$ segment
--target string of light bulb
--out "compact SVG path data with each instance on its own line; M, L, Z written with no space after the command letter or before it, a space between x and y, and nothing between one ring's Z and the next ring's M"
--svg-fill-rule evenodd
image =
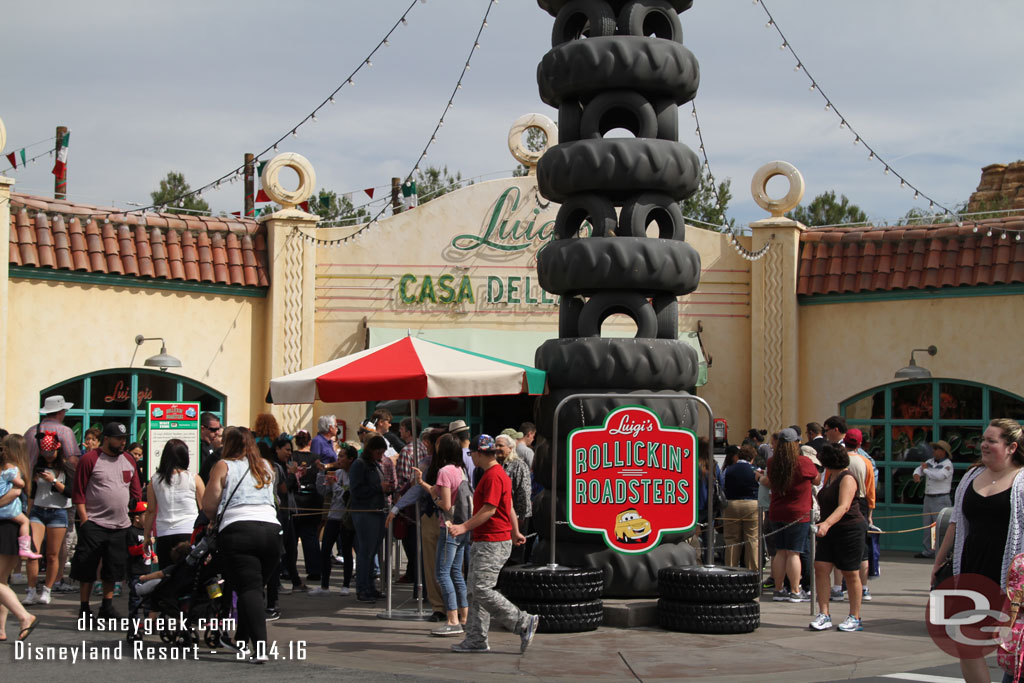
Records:
M491 10L498 0L489 0L484 16L474 38L473 44L455 86L439 119L415 163L403 181L403 185L410 182L413 176L419 169L431 146L437 142L437 134L444 125L445 118L454 105L454 101L458 92L462 88L463 80L470 69L473 56L480 47L480 38L484 29L488 26L488 18ZM309 243L319 246L334 247L339 246L349 241L358 241L364 233L378 223L381 217L388 209L390 205L385 205L365 224L350 234L343 237L329 240L315 237L302 231L299 227L293 227L293 235L303 239Z
M833 100L829 97L820 84L812 75L783 32L766 4L765 0L752 0L753 4L760 6L768 18L766 28L774 29L782 41L779 49L789 52L796 62L794 70L803 73L810 82L810 91L819 93L825 102L825 110L834 113L838 119L840 129L848 129L853 138L853 145L863 145L869 152L868 161L876 161L882 166L884 175L891 174L900 181L900 187L914 191L914 200L923 199L929 201L929 210L937 207L943 211L942 215L950 216L962 227L962 222L957 212L947 207L924 192L894 169L892 165L876 151L852 125L849 120L838 108Z

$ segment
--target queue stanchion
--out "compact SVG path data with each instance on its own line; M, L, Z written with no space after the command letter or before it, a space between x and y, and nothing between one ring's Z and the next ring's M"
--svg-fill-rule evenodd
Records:
M415 532L418 540L417 546L416 571L419 592L416 609L392 609L393 586L391 581L392 575L390 561L386 570L388 586L385 612L378 613L377 617L381 619L412 621L427 621L433 612L423 610L423 600L424 584L421 570L422 564L422 544L421 521L419 511L419 500L416 504ZM393 539L392 525L388 525L388 542L392 543Z
M810 608L810 614L812 617L816 615L816 605L817 591L815 566L816 546L816 523L814 522L813 505L810 514L811 523L809 526L809 559L811 570L811 580L810 593L811 597Z

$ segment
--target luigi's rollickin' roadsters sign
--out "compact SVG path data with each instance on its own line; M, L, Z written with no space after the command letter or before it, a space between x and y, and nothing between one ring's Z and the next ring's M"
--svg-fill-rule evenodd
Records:
M577 531L602 534L608 547L623 553L644 553L655 548L665 533L689 531L697 524L697 452L695 434L688 429L662 426L659 416L648 408L637 406L624 406L608 414L602 427L584 427L572 431L567 440L569 457L568 478L568 523Z

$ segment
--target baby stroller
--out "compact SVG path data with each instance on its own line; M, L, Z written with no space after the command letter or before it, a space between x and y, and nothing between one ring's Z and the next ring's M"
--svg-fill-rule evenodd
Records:
M144 599L143 608L155 611L169 623L177 622L174 628L165 628L159 631L159 638L165 643L186 648L202 643L211 648L221 647L221 640L227 641L229 634L222 630L223 619L230 617L230 603L225 607L219 565L215 552L211 552L208 538L205 534L205 526L194 530L192 537L193 548L188 555L164 571L166 575ZM184 616L184 628L180 625Z

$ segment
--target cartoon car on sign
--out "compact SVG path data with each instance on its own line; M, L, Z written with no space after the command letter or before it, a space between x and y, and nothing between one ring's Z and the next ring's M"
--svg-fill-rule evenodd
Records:
M615 537L619 541L625 543L642 543L646 541L651 532L651 526L650 522L641 516L635 508L631 508L619 513L616 517L616 522L614 528Z

